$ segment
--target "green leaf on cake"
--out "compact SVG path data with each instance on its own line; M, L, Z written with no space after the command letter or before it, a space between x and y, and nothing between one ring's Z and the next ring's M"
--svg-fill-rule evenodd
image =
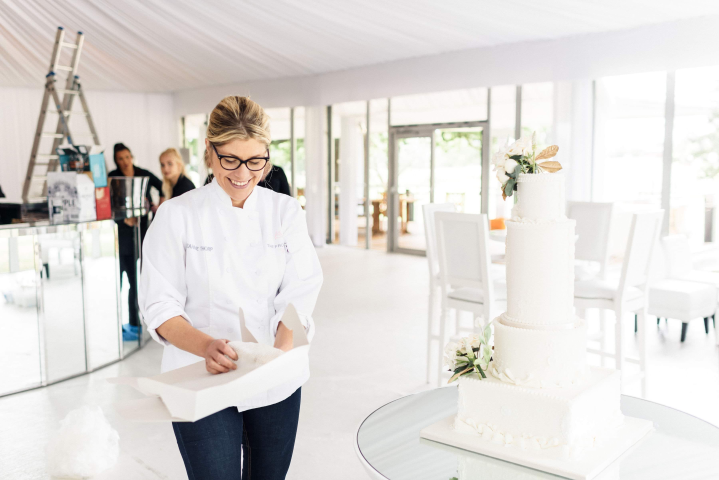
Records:
M507 196L511 196L514 189L515 183L516 185L516 180L510 178L505 185L504 190L504 194Z

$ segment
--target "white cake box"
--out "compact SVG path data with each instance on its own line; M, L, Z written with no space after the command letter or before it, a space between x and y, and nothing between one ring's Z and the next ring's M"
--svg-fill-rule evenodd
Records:
M95 188L93 181L86 175L73 172L49 172L47 178L48 205L51 222L56 224L73 222L96 221Z
M283 324L293 332L293 348L261 366L239 362L237 370L214 375L207 372L204 360L185 367L173 370L151 377L119 377L108 379L110 383L130 385L149 397L117 403L116 408L123 417L130 420L149 422L194 422L280 385L302 374L309 365L308 351L310 346L304 328L294 307L289 305L282 318ZM243 342L257 342L245 325L243 313L241 309L239 317Z

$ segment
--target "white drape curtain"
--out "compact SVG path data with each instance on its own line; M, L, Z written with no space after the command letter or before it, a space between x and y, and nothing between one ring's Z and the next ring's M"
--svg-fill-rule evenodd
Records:
M306 182L305 193L306 203L305 207L308 230L314 245L320 247L326 244L327 228L327 130L326 111L324 107L319 106L305 107L305 128Z
M339 202L340 224L340 244L350 246L358 246L358 203L363 194L360 186L363 179L364 138L362 128L362 117L346 116L341 119L340 160L339 174L340 186Z
M124 142L134 154L136 164L160 176L159 155L166 148L179 146L179 132L178 121L175 117L172 96L167 94L120 93L104 92L86 92L87 101L100 140L105 149L108 172L115 168L112 155L113 145L117 142ZM41 105L43 90L32 88L0 88L0 184L8 199L20 200L25 175ZM79 116L70 121L71 132L75 135L88 131L85 120ZM54 131L56 115L48 115L44 131ZM72 108L79 110L79 103Z

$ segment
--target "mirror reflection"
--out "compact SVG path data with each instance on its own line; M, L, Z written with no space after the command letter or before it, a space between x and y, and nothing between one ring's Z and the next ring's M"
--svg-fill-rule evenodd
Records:
M23 236L3 237L0 231L0 318L2 322L2 335L0 335L0 395L37 386L41 383L41 368L40 345L37 310L37 278L35 264L34 244L32 236Z
M86 371L85 336L83 311L82 274L80 258L80 233L58 226L56 232L37 235L39 258L42 263L41 275L44 322L43 322L47 371L47 381L51 383Z

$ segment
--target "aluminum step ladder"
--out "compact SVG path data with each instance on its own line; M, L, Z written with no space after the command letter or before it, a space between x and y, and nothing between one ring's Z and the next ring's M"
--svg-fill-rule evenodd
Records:
M76 136L92 138L92 145L101 145L77 74L84 38L83 32L78 32L74 43L65 42L65 30L58 26L49 72L46 77L45 90L22 194L23 201L41 200L47 197L47 174L56 170L59 164L59 157L56 151L65 138L70 145L76 145L75 139L71 134L69 125L71 116L83 116L87 121L90 133ZM45 131L46 117L49 113L58 115L55 131ZM71 66L59 65L63 49L73 49ZM68 72L64 89L58 89L56 73L61 71ZM53 138L52 147L48 153L39 153L43 138ZM72 111L75 96L80 98L82 111ZM80 142L85 146L90 142ZM50 105L51 100L55 107Z

